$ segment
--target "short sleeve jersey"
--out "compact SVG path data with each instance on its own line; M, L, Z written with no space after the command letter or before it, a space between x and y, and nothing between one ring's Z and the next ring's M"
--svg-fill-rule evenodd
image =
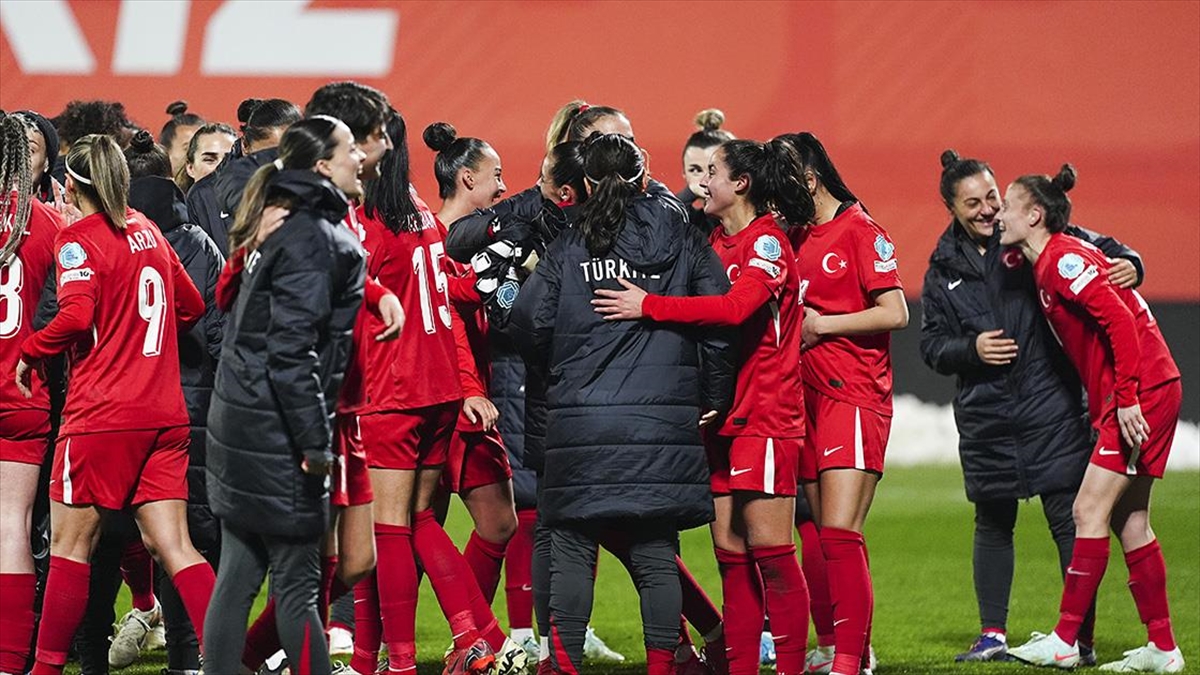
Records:
M462 399L462 390L459 378L448 283L445 267L444 237L433 214L421 203L419 228L414 232L394 233L378 220L368 217L362 207L358 209L357 216L364 232L363 242L367 251L367 274L396 294L405 312L405 321L398 339L382 342L369 338L357 347L366 349L366 400L362 413L409 410ZM382 324L373 316L367 316L367 336L382 331Z
M730 237L721 226L713 230L710 240L732 283L762 283L770 292L769 301L740 326L740 359L733 406L720 432L723 436L751 436L781 438L798 438L806 435L800 371L801 319L803 311L799 300L799 281L790 242L772 215L758 217L743 230Z
M89 295L95 306L92 339L69 352L69 384L61 428L64 434L125 430L155 429L189 424L181 386L177 335L176 284L187 275L172 247L167 243L156 226L140 212L129 209L126 229L119 232L102 212L89 216L58 232L55 243L60 308L76 296Z
M1116 406L1127 407L1137 402L1139 393L1179 378L1180 374L1147 303L1136 290L1115 288L1107 280L1108 261L1102 252L1091 244L1066 234L1054 234L1034 265L1040 303L1051 328L1080 375L1088 395L1089 413L1093 425L1099 425L1104 416L1115 413Z
M19 391L12 376L21 357L20 347L25 338L34 332L34 320L47 278L54 274L54 240L59 230L65 226L57 211L34 198L32 202L28 223L12 259L0 267L0 374L0 406L5 410L32 409L50 411L49 391L39 377L32 377L33 398L27 400ZM10 212L0 217L0 247L5 246L12 235L16 201L14 192Z
M863 311L874 306L871 293L903 287L898 274L895 246L889 236L858 204L854 204L825 224L792 230L801 278L801 303L823 315L843 315ZM803 354L802 365L804 383L831 398L890 416L892 412L893 371L890 354L890 334L885 332L871 335L828 337Z

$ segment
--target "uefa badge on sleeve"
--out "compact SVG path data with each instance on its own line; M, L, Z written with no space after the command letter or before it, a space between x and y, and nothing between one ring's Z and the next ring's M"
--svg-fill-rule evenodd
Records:
M782 254L782 248L778 239L770 235L762 235L754 242L754 251L760 257L768 261L773 262L778 261Z
M85 251L79 243L75 242L68 242L59 250L58 257L59 264L65 269L72 269L82 266L87 260L87 256Z
M897 270L897 262L894 256L896 246L881 234L878 234L874 241L874 250L879 258L874 263L874 268L877 273L885 273Z
M1084 270L1085 266L1083 258L1079 255L1074 253L1069 253L1062 256L1059 260L1057 265L1057 269L1061 277L1069 280L1074 279L1080 275Z

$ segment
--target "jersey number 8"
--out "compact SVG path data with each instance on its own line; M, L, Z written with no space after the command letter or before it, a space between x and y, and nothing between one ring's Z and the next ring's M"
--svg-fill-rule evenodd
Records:
M23 287L23 266L20 258L14 256L8 263L0 267L0 323L0 338L10 338L16 335L20 329L22 321L22 300L20 293Z

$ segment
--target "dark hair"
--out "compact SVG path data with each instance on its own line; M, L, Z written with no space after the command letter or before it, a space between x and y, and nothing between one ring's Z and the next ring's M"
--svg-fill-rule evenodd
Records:
M760 143L749 140L734 140L723 143L719 149L731 178L746 176L750 179L746 197L759 217L771 211L779 214L789 226L801 226L809 224L815 215L815 206L803 178L803 170L798 154L790 143L779 137L766 143Z
M1047 230L1052 233L1062 233L1069 224L1072 207L1071 202L1067 194L1075 185L1077 176L1075 169L1071 164L1064 164L1053 178L1046 175L1033 174L1021 176L1014 181L1028 192L1030 199L1044 210L1044 219Z
M420 213L414 201L410 180L409 150L407 140L406 123L399 111L392 110L385 128L393 143L393 148L384 155L379 166L379 177L367 182L363 201L364 211L368 217L379 220L394 234L417 231L422 226Z
M244 142L255 147L271 135L272 130L282 127L287 127L302 119L301 110L293 103L283 99L249 99L239 106L239 119ZM254 101L255 105L248 110L244 120L241 115L242 109L248 101Z
M161 129L159 136L159 143L168 148L172 145L176 135L178 127L185 126L201 126L205 124L205 120L197 114L187 112L188 105L186 101L180 100L174 102L167 106L166 113L171 116Z
M803 169L813 171L817 179L835 199L842 203L860 201L845 184L821 142L811 132L800 132L781 135L780 138L791 144L797 152Z
M619 109L607 106L594 106L581 102L574 113L568 116L565 137L560 140L582 141L589 137L594 130L595 126L601 119L618 116L625 117L625 113Z
M123 152L128 165L131 180L148 176L172 178L170 159L163 145L156 144L151 134L146 130L141 130L134 135L129 147Z
M483 158L484 150L489 147L487 143L479 139L470 137L458 137L455 128L447 122L436 122L426 127L423 133L423 140L428 147L437 152L434 169L439 188L439 197L445 199L454 195L457 190L457 172L464 167L476 169Z
M304 110L305 117L312 117L318 115L327 115L341 120L347 125L356 141L361 143L387 121L389 111L391 107L385 94L374 88L351 81L328 83L316 90Z
M244 189L243 196L236 213L234 223L229 230L230 252L235 251L255 239L263 210L267 204L268 187L271 180L280 169L312 170L320 159L330 159L338 146L334 133L338 127L339 121L325 117L315 117L302 120L290 126L281 139L278 159L262 166L254 173Z
M106 134L119 141L122 137L123 130L130 124L123 104L118 102L72 100L54 121L61 141L69 146L85 136L92 134Z
M24 237L30 215L34 189L27 132L27 123L16 114L5 114L0 111L0 221L13 214L14 218L7 238L0 252L0 265L7 265Z
M576 141L568 141L556 145L548 153L551 160L550 176L556 186L571 186L575 191L580 204L587 200L583 160L583 143Z
M964 179L982 173L986 173L994 177L994 173L989 165L981 160L970 158L962 158L954 149L947 149L941 154L940 159L942 170L939 188L941 196L945 204L949 207L953 204L958 183Z
M67 174L73 179L74 189L105 212L118 230L125 230L130 178L127 164L118 143L112 136L105 134L90 134L76 141L69 150L65 162Z
M595 132L583 145L582 153L585 179L592 187L592 193L580 210L578 226L584 237L590 255L597 258L605 255L610 251L626 220L626 212L632 199L644 190L645 165L642 153L632 140L618 134L602 134Z
M720 145L735 138L732 133L721 129L725 119L724 113L718 109L706 109L697 114L694 120L699 129L690 135L684 147L684 153L689 148L694 147L705 149Z
M57 131L53 123L41 114L29 109L10 113L26 124L27 128L37 132L42 136L47 163L47 167L42 173L38 182L34 187L41 198L45 201L50 201L54 198L53 189L53 177L51 173L59 154L59 139ZM36 173L39 168L31 166L30 171Z
M175 181L184 192L189 191L195 180L187 172L187 166L194 163L202 138L206 136L220 133L229 136L232 140L237 141L237 132L231 127L224 123L207 123L198 129L189 142L187 150L185 163L180 166L178 173L175 177Z

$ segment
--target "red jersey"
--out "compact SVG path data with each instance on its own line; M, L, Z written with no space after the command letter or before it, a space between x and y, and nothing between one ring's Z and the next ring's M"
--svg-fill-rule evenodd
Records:
M398 339L378 343L372 336L383 329L381 322L373 315L366 318L366 338L355 347L366 353L366 401L360 412L366 413L415 409L462 399L448 279L445 270L444 236L432 214L423 203L418 203L421 220L418 231L394 234L381 222L367 216L361 206L356 214L365 234L363 242L367 251L367 275L395 293L405 311L405 322Z
M364 281L364 300L357 314L352 331L352 349L343 378L335 411L342 414L358 412L367 405L367 387L366 383L368 363L367 345L383 328L382 320L378 320L379 302L390 291L369 273ZM358 211L352 204L343 223L352 231L359 242L365 245L366 231L358 219Z
M1115 414L1116 407L1127 407L1138 403L1140 393L1179 378L1180 374L1153 316L1143 298L1135 290L1115 288L1107 280L1108 260L1100 250L1088 243L1065 234L1053 234L1033 267L1044 314L1055 335L1080 375L1088 395L1089 415L1094 426L1098 427L1105 414Z
M725 296L685 297L647 296L643 304L645 315L659 321L740 326L740 362L733 405L719 434L727 436L748 436L778 438L798 438L806 435L800 367L801 321L803 316L794 256L786 235L771 214L757 218L738 234L728 235L720 226L711 233L710 241L722 262L733 286Z
M445 257L444 267L449 277L451 306L454 316L454 332L458 356L459 376L464 398L475 397L488 397L491 373L490 366L490 346L488 338L489 326L485 312L474 289L475 274L470 266ZM457 427L457 431L482 431L482 424L470 422L465 413L460 411ZM443 237L448 233L445 224L434 216Z
M195 323L205 311L205 303L171 247L155 225L141 213L128 209L126 230L118 231L104 213L95 213L58 232L55 243L58 280L59 314L42 330L34 333L23 344L22 351L27 360L39 360L74 346L69 355L69 386L63 415L62 434L126 430L156 429L189 424L181 386L176 324L187 327Z
M800 276L801 302L823 315L853 314L874 307L872 292L903 288L897 270L894 244L883 229L871 219L859 204L854 204L827 223L792 230ZM890 353L890 333L884 332L872 335L827 337L803 354L802 367L804 383L832 398L891 416L893 377Z
M50 405L48 389L38 376L31 379L33 397L27 400L16 387L13 375L20 357L21 344L34 330L33 323L47 279L54 273L54 240L58 232L65 224L60 214L48 205L33 198L26 230L12 260L0 267L0 406L5 410L31 409L49 411ZM4 246L12 235L14 211L0 217L0 247ZM15 211L16 192L9 203Z

